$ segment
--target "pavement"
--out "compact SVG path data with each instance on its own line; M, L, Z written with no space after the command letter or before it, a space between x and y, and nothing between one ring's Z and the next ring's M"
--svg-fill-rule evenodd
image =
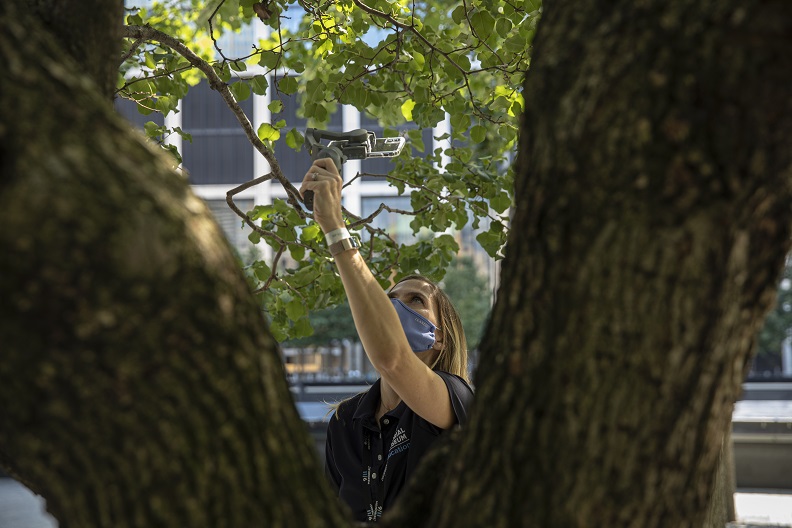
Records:
M745 526L777 526L792 527L792 490L739 490L734 496L736 513L738 522ZM732 525L736 528L741 525Z

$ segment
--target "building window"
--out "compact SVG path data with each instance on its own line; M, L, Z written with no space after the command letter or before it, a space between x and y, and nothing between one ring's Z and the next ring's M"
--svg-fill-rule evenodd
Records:
M217 93L213 92L206 81L192 87L183 101L182 112L182 129L192 135L192 141L184 141L182 147L183 166L188 171L190 183L194 185L217 184L237 184L250 180L253 176L253 148L236 118ZM253 101L249 98L239 104L247 115L252 117Z
M256 248L249 240L248 237L252 231L250 227L242 223L242 219L232 210L228 206L225 200L219 199L209 199L205 201L219 226L221 227L226 237L230 243L235 249L243 260L247 261ZM250 211L253 207L253 200L237 200L235 202L241 211Z

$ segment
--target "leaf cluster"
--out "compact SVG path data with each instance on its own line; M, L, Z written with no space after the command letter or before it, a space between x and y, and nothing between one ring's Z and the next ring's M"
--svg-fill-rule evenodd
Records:
M536 0L499 1L495 0L406 2L402 0L283 1L223 0L173 0L129 11L128 26L145 26L185 43L195 55L189 58L162 39L128 39L120 69L118 95L136 101L141 113L176 111L178 102L208 73L196 67L197 60L211 65L210 87L225 83L233 97L225 99L236 115L245 115L237 103L257 94L269 96L271 120L260 124L250 136L274 170L268 178L284 182L283 171L272 153L279 141L298 151L304 142L301 131L283 113L285 97L296 97L308 125L323 129L340 104L350 105L380 121L384 135L405 134L411 146L395 162L386 179L401 196L409 196L411 209L398 211L385 204L365 219L347 215L348 222L365 242L362 253L383 286L403 274L418 272L440 281L460 246L452 234L468 225L479 232L476 240L494 258L499 258L506 239L513 178L511 165L523 101L520 91L542 5ZM260 205L243 215L243 221L255 229L250 240L268 245L271 257L247 267L279 340L311 333L307 312L335 304L344 296L319 228L296 203L277 200L272 204ZM376 215L386 212L409 215L414 240L399 244L383 229L374 227ZM223 36L253 25L265 36L251 43L249 54L231 58L223 48ZM449 121L450 132L436 137L433 150L424 145L422 131ZM148 135L160 139L171 133L185 133L152 124L146 126Z

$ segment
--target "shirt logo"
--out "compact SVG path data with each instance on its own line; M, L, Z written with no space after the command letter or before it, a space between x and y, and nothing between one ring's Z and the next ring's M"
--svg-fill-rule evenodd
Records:
M410 440L405 431L402 427L398 427L395 433L389 449L388 459L395 455L405 451L410 448Z

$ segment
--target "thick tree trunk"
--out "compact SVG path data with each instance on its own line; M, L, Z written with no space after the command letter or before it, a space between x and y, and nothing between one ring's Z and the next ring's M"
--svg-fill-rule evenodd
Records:
M276 345L219 228L182 178L115 114L109 102L26 11L24 0L0 2L0 63L5 65L0 81L0 344L0 465L47 499L48 508L64 527L241 526L330 526L344 523L342 512L322 479L311 442L291 400Z
M558 2L547 4L525 93L526 113L521 146L516 210L499 298L482 348L476 408L460 444L445 445L424 469L429 490L396 512L403 527L433 510L430 526L645 527L701 527L706 520L718 456L758 322L771 301L775 278L789 245L792 210L790 99L792 9L784 2ZM44 497L63 526L339 526L346 521L318 471L308 437L290 400L276 348L217 227L184 183L116 117L107 101L28 16L23 0L0 2L0 118L0 312L0 463ZM446 479L438 479L445 460L452 461Z
M481 350L476 407L446 485L438 491L441 504L430 526L651 527L698 528L705 524L719 454L758 325L772 301L775 282L789 248L792 219L792 53L792 4L778 1L547 2L525 88L526 110L522 131L514 218L497 303Z

